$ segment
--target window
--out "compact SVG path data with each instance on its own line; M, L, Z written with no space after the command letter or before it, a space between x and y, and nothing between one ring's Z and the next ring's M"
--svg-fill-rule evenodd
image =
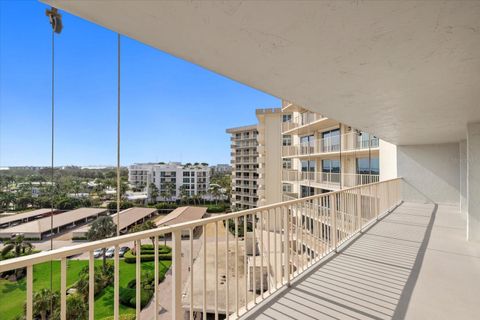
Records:
M339 173L340 171L340 161L338 160L334 160L324 159L326 160L322 160L322 172L329 173Z
M286 192L291 193L292 191L292 184L288 184L284 183L282 186L283 192Z
M283 159L283 169L291 169L292 167L292 159Z
M301 186L301 198L310 196L315 195L315 189L312 187L305 186Z
M338 129L333 129L335 130L331 130L323 132L322 133L322 143L323 151L326 152L339 151L340 149L340 130Z
M291 146L292 144L292 139L291 135L284 135L282 138L282 142L283 146Z
M370 162L368 157L364 157L366 158L357 158L356 161L356 170L357 174L373 174L378 175L379 173L379 158L377 157L372 158L371 157Z
M291 114L283 114L282 117L282 121L285 122L291 122L292 116Z
M301 162L301 166L302 172L315 172L315 161L313 160L302 160Z

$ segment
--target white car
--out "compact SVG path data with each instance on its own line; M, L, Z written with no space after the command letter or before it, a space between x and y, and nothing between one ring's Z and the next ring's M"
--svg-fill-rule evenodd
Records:
M103 254L103 249L97 249L95 250L94 251L94 258L98 258L102 256Z
M105 256L108 258L112 258L114 255L115 251L115 247L110 247L106 252Z

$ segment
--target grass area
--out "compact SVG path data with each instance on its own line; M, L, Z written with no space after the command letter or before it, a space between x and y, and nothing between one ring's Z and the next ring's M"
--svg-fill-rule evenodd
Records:
M17 316L22 314L26 295L26 277L16 282L12 282L5 280L0 280L0 318L8 320L13 319ZM59 291L60 287L60 261L53 261L40 264L34 266L34 281L33 289L36 291L42 288L50 288L50 284L51 274L53 274L52 280L53 290ZM95 318L98 319L113 315L113 285L110 285L95 298ZM88 265L88 260L69 260L67 266L67 287L74 284L81 269ZM135 264L128 264L120 259L120 286L125 287L131 279L135 279ZM166 273L171 265L171 261L159 261L159 267L160 273ZM150 270L154 271L154 262L142 262L142 271ZM120 314L135 313L135 309L120 305ZM101 265L101 260L96 260L95 265Z

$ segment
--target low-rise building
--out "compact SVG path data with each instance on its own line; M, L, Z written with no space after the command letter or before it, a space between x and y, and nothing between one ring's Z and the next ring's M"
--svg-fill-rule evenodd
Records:
M153 183L158 190L158 198L162 199L173 200L180 199L183 195L188 196L196 195L201 196L205 195L208 191L210 183L210 169L207 164L183 164L176 162L168 163L153 163L135 164L128 167L129 173L128 175L129 183L137 187L144 187L147 192L150 199L152 191L150 185Z

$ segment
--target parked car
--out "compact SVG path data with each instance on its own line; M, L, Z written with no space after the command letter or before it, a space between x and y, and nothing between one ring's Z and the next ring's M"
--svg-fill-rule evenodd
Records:
M128 250L129 252L130 248L126 246L122 247L119 250L119 257L124 257L124 255Z
M115 247L110 247L106 252L105 256L108 258L112 258L114 255L115 251Z
M103 256L103 249L97 249L95 250L94 251L94 258L98 258L102 256Z

